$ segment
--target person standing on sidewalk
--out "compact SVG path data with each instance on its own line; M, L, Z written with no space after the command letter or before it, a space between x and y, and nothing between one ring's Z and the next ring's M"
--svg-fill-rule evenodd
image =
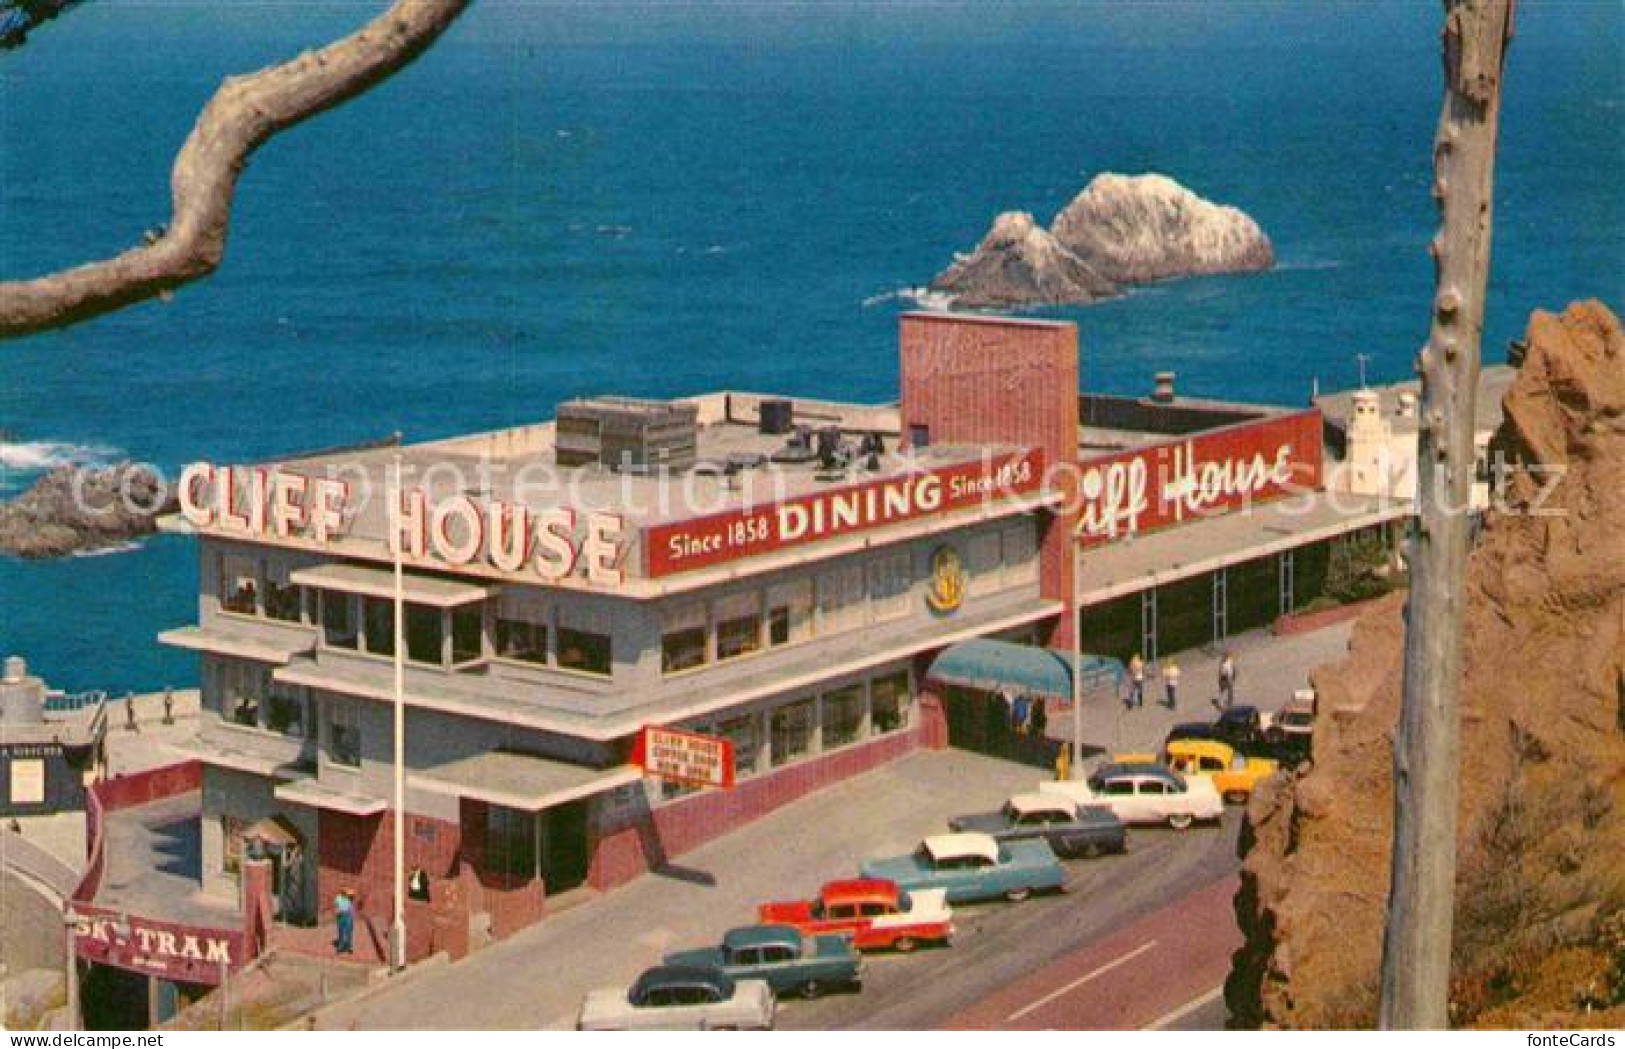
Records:
M1130 709L1143 705L1145 678L1145 664L1140 654L1136 652L1131 658L1128 664L1128 669L1130 680L1130 689L1125 706Z
M1219 668L1219 689L1221 700L1221 709L1228 709L1234 705L1237 668L1234 652L1226 650Z
M1166 705L1169 710L1177 709L1177 693L1181 672L1176 662L1170 658L1166 664L1162 673L1166 697Z
M336 934L334 945L336 952L341 955L353 953L354 918L354 898L348 890L341 890L337 895L334 902Z

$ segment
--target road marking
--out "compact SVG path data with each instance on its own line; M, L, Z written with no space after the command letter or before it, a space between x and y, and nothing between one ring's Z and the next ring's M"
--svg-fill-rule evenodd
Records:
M1142 1028L1142 1030L1159 1030L1164 1029L1222 996L1224 992L1224 986L1220 984L1202 995L1167 1013Z
M1005 1022L1012 1022L1019 1019L1144 953L1154 948L1158 944L1153 940L1145 943L1131 951L1105 964L1018 1010L1005 1017Z

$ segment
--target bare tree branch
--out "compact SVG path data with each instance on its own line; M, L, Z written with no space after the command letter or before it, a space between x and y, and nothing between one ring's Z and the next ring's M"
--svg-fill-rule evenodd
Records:
M223 258L236 182L253 152L275 134L358 96L406 66L432 45L466 7L468 0L398 0L388 10L356 33L285 63L225 80L205 108L176 158L171 177L173 208L171 220L162 234L115 257L25 281L0 282L0 338L11 338L69 326L156 296L213 273Z

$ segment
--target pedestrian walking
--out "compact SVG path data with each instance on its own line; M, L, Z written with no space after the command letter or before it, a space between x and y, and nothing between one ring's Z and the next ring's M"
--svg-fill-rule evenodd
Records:
M1234 653L1227 650L1219 667L1219 689L1222 705L1221 709L1228 709L1234 705L1237 668Z
M1131 658L1128 665L1130 688L1125 706L1130 709L1143 705L1145 680L1145 665L1144 661L1139 653L1135 653Z
M1029 726L1031 734L1042 741L1047 736L1047 718L1046 701L1044 697L1040 696L1033 701L1029 716Z
M1170 658L1163 670L1162 674L1166 697L1166 705L1171 711L1177 708L1177 693L1181 672L1176 662Z
M354 910L354 899L349 890L340 890L335 898L334 903L336 935L334 946L338 954L353 954L353 943L355 915Z

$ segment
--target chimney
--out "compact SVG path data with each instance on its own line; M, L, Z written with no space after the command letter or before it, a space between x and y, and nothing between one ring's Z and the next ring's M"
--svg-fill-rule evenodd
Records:
M1416 412L1417 398L1415 394L1410 392L1403 392L1398 395L1396 414L1401 418L1412 418Z
M1172 371L1160 371L1154 374L1154 387L1151 396L1151 400L1157 403L1167 404L1175 401L1175 383L1176 373Z

